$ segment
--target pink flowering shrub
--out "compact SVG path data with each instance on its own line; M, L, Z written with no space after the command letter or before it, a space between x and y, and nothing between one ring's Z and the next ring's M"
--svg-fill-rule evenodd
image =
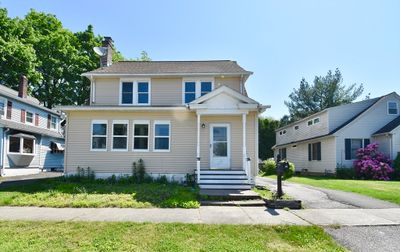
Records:
M357 159L354 163L354 168L358 177L365 179L386 180L390 180L390 174L394 172L394 170L391 166L391 160L382 152L378 151L378 147L379 147L377 143L372 143L363 148L359 149L357 152Z

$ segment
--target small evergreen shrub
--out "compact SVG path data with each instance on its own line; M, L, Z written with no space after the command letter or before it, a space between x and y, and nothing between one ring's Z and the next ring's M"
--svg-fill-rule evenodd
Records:
M186 185L191 187L195 187L196 183L196 174L188 174L190 173L186 174L186 178L185 183Z
M376 143L372 143L363 148L359 149L357 152L357 159L354 163L354 168L357 176L363 179L386 180L390 180L390 177L394 170L391 166L391 160L384 154L378 150L379 145Z
M353 167L350 168L343 165L338 164L336 170L336 178L341 179L355 179L357 178L355 170Z

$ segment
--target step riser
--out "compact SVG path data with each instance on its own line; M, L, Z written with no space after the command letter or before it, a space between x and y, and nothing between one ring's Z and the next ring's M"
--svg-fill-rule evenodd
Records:
M199 187L202 189L233 189L242 190L251 189L251 185L220 185L222 184L216 185L205 185L199 184Z
M243 175L200 175L200 178L201 180L206 179L235 179L233 180L242 179L247 179L247 176Z
M205 183L222 184L245 184L249 181L247 180L218 180L214 179L206 180L201 179L200 182L201 183Z
M242 170L208 170L206 171L200 171L200 175L212 175L216 174L227 175L245 175L245 172ZM197 174L197 171L194 172Z

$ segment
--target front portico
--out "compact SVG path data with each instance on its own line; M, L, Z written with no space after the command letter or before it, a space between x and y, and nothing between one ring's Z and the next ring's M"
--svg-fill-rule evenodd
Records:
M257 173L258 151L258 113L264 111L266 107L230 88L223 86L189 103L188 108L196 113L197 119L196 166L197 181L201 188L205 188L206 183L210 189L212 186L223 189L239 189L245 185L248 187L254 182L254 177Z

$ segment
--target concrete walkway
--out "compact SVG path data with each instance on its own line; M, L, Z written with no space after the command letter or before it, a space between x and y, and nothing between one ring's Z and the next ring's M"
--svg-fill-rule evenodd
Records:
M278 225L311 225L328 226L332 225L349 226L371 226L394 225L400 225L400 208L382 209L315 209L293 210L291 211L267 209L264 207L232 207L210 206L203 206L198 209L162 209L158 208L142 209L116 208L51 208L29 207L0 207L0 220L42 220L65 221L119 221L142 222L153 222L160 223L169 222L192 223L219 224L255 224Z
M204 206L197 209L161 209L157 208L145 209L113 208L51 208L29 207L0 207L0 220L42 220L65 221L119 221L142 222L155 222L160 223L169 222L192 223L219 224L248 224L287 225L308 225L310 224L288 211L267 209L264 207L224 207Z
M400 205L354 193L346 192L342 191L325 189L301 184L283 181L283 191L294 198L302 201L304 207L308 209L353 209L357 208L370 209L377 209L400 208ZM256 177L256 185L267 186L273 190L276 190L276 180L263 177Z

